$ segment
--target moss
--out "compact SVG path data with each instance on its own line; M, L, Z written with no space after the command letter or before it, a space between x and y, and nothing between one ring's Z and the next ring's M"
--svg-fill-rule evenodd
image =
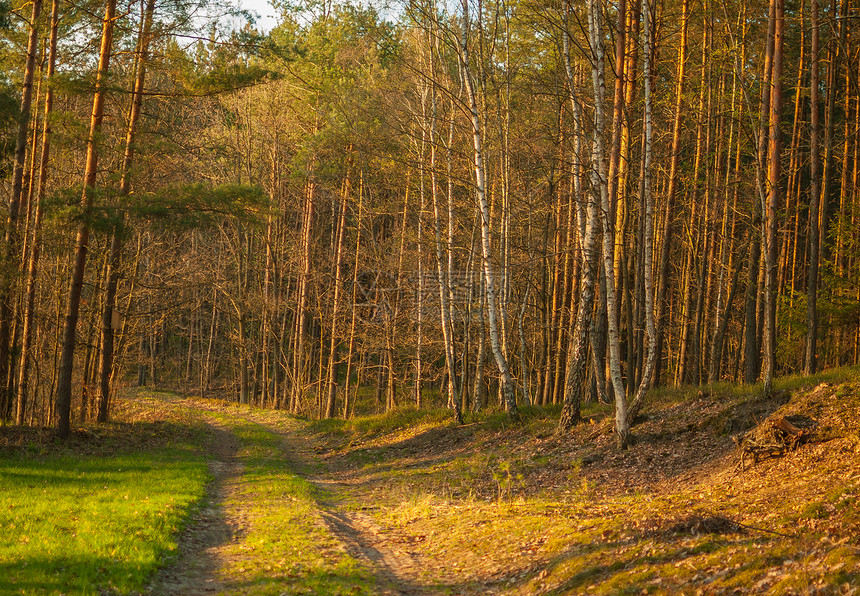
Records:
M807 519L811 520L816 519L823 519L828 517L828 511L824 504L820 502L814 502L816 503L811 503L805 507L799 517L802 519Z

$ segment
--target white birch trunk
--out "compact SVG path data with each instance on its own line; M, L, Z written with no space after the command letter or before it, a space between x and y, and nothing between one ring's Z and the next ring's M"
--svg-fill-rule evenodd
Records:
M644 235L643 239L644 261L643 271L644 285L645 318L647 341L647 355L644 369L637 392L631 404L629 412L631 419L644 403L645 396L650 388L657 360L657 332L655 315L653 267L654 239L654 214L650 172L652 156L652 97L651 80L652 76L651 51L651 14L649 0L642 0L642 11L644 18L645 41L644 46L644 71L645 127L643 171L644 201Z
M588 0L589 40L592 52L592 80L595 104L594 117L594 139L592 152L591 179L593 192L599 195L601 207L599 211L603 232L603 257L606 280L605 289L605 297L609 314L616 312L616 291L614 281L614 221L610 220L611 206L609 202L607 176L607 159L603 133L605 127L604 104L605 93L603 36L599 0ZM627 407L621 374L619 333L617 319L613 316L608 316L609 363L610 377L615 394L615 411L617 443L620 448L626 448L629 436L629 424L627 416Z
M469 23L468 0L463 0L463 40L459 47L458 57L460 61L461 73L467 97L470 118L472 124L473 156L476 196L480 210L481 219L482 253L490 344L501 378L505 409L511 416L515 416L517 412L515 388L506 355L502 349L499 331L500 327L499 312L495 290L495 278L492 265L492 254L489 204L487 200L483 148L483 137L475 89L473 84L469 60L468 43Z

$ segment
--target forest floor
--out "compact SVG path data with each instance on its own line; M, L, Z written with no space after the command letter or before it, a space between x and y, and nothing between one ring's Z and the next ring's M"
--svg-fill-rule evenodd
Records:
M834 374L782 382L772 397L762 398L755 387L714 386L708 391L658 394L634 429L636 443L628 452L615 451L610 411L592 410L586 422L564 436L556 435L557 411L525 407L522 420L513 425L502 415L478 415L458 427L444 411L412 412L349 421L300 422L281 413L191 399L172 401L201 413L211 410L253 422L281 437L283 463L314 485L316 518L338 545L327 556L349 556L371 575L354 584L353 591L386 594L734 593L815 594L860 594L860 371L848 369ZM184 556L171 570L198 569L184 584L189 594L212 581L215 591L257 592L254 587L238 589L236 566L218 556L218 546L183 548ZM747 445L761 444L771 421L785 416L806 431L806 442L783 454L741 462L743 436ZM216 501L231 502L231 487L242 472L229 464L229 453L216 474ZM303 593L301 575L287 563L277 574L279 593ZM225 520L199 522L195 527L254 525L239 507ZM216 531L212 542L225 543Z
M444 410L398 412L348 421L303 422L280 412L155 392L130 393L116 405L118 417L130 422L192 416L208 424L211 483L205 505L197 510L179 541L178 554L143 591L156 594L639 594L860 594L860 372L857 368L780 381L773 396L762 398L758 387L713 386L703 390L657 392L633 430L637 442L625 453L615 450L610 410L592 405L585 422L562 436L556 434L558 409L526 407L515 424L502 414L472 414L458 427ZM780 455L756 448L772 438L771 422L785 417L804 431L803 441Z

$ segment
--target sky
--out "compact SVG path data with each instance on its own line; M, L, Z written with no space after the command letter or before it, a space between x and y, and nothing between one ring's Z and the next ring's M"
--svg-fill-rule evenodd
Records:
M257 26L263 32L269 32L277 23L276 12L274 8L269 4L268 0L239 0L239 5L243 8L258 15Z

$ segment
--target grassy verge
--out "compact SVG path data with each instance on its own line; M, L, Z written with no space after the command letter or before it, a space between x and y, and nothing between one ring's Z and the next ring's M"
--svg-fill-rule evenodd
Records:
M202 429L181 428L176 434L162 423L149 422L140 424L113 424L104 435L86 440L77 439L76 449L31 443L26 449L0 451L0 593L46 593L89 594L99 592L126 593L142 589L156 568L176 551L176 536L204 495L208 474L201 450L206 438ZM164 447L166 440L138 442L128 437L135 450L122 450L124 432L139 438L141 433L157 436L165 432L173 445Z

